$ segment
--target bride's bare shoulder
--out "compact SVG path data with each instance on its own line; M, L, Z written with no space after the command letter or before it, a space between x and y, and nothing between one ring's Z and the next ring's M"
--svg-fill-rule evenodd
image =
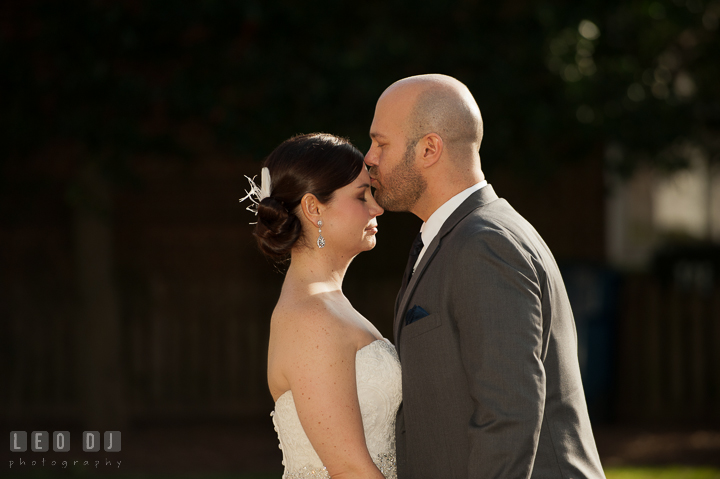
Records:
M354 347L352 331L348 331L329 306L322 301L308 297L297 298L287 297L278 302L272 315L268 353L268 382L272 395L277 398L301 378L322 371L323 366L349 357Z
M347 336L347 326L334 309L321 299L310 296L304 297L292 297L280 299L273 312L271 322L271 334L275 334L284 342L288 340L293 343L320 340L327 340L333 338Z

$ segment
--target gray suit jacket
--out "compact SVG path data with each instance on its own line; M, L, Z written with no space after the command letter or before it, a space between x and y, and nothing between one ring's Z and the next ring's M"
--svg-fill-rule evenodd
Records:
M561 276L552 254L536 230L488 185L470 196L447 220L430 245L406 288L397 296L394 333L402 367L403 403L397 414L396 433L399 479L494 478L604 478L590 424L580 376L574 319Z

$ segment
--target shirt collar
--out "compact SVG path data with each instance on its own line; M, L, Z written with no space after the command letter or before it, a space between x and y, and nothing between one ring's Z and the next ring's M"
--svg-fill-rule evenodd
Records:
M487 181L484 180L455 195L438 208L421 227L422 239L424 246L422 253L426 250L428 246L439 232L443 224L456 209L471 195L487 185Z

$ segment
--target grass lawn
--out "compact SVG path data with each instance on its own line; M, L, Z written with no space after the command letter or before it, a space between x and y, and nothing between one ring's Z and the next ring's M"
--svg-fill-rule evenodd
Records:
M668 467L628 467L606 468L605 472L607 479L720 479L720 469L709 467L666 466Z

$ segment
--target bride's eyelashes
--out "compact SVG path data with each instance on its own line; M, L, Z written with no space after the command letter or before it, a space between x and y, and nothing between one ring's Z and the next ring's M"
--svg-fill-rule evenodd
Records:
M368 193L372 196L372 194L369 190L369 186L358 199L362 201L362 202L366 202L368 201L367 197Z

